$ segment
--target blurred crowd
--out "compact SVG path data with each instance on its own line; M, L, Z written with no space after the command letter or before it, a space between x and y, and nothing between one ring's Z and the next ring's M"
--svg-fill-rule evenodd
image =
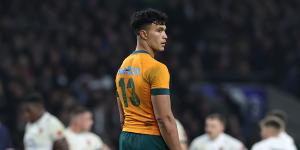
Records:
M67 114L67 108L74 103L79 103L87 107L93 112L95 121L93 131L112 147L116 146L120 130L119 121L115 100L114 78L121 61L135 49L135 37L129 25L129 18L134 11L149 7L160 9L168 14L169 20L167 25L168 43L166 52L157 55L157 59L165 63L170 70L173 108L177 117L185 127L190 140L203 132L204 117L212 111L223 111L229 119L228 132L250 145L255 141L245 137L241 131L243 120L238 114L236 106L230 103L226 94L221 95L222 103L216 105L200 93L195 91L194 87L204 82L257 82L275 85L300 96L299 86L300 72L299 68L300 54L300 20L298 16L300 9L300 1L294 0L285 1L273 0L246 0L242 1L236 0L141 0L137 1L133 0L71 0L45 1L35 0L26 1L18 0L1 0L0 6L0 120L10 128L15 145L22 148L22 137L24 130L24 123L19 114L19 104L26 93L33 91L39 91L45 97L47 110L58 117L65 123Z

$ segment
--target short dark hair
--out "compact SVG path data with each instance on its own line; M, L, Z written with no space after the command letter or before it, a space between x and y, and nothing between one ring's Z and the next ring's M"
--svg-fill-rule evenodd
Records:
M268 112L267 116L273 116L279 118L281 120L285 123L287 123L287 116L286 112L283 111L278 109L273 109L275 110L270 110L272 111Z
M224 126L226 125L226 121L225 117L218 113L214 113L209 115L205 118L208 119L216 119L220 121Z
M262 126L267 127L271 127L276 129L277 130L281 130L284 126L283 122L277 117L267 117L261 121L260 124Z
M154 23L160 25L165 25L168 17L167 16L165 13L158 10L152 9L153 8L149 8L147 9L135 12L132 16L131 19L131 26L136 34L138 34L138 31L148 25Z
M75 105L71 107L70 110L70 119L78 115L89 111L88 109L83 106L79 105Z
M34 92L32 93L28 93L30 94L26 95L23 102L26 103L32 103L39 104L43 104L44 102L43 96L39 93L38 92Z

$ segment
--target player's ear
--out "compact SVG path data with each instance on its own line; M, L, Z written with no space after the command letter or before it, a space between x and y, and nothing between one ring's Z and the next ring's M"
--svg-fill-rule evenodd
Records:
M139 33L140 38L144 40L147 40L148 39L148 35L146 31L147 30L140 30Z

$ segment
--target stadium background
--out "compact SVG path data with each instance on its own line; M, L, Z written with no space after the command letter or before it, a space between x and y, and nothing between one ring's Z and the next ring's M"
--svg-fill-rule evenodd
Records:
M59 0L55 1L47 0L1 0L0 6L0 118L3 123L8 126L13 136L14 144L17 148L22 148L22 138L24 130L24 123L19 116L19 104L26 93L36 90L42 93L46 100L47 109L66 123L68 114L67 109L72 103L81 103L93 111L95 117L94 132L100 135L103 140L111 146L116 148L118 136L120 131L118 114L115 103L114 76L122 60L134 50L136 41L133 33L129 25L129 17L134 11L150 7L159 9L166 12L170 16L167 26L168 42L166 51L156 57L168 66L171 74L171 81L173 109L177 118L182 122L186 130L190 141L195 137L203 133L203 122L206 115L212 112L219 112L225 114L228 120L228 127L227 132L243 141L248 147L260 139L257 123L267 111L276 106L270 104L274 100L270 97L278 98L271 89L276 89L285 96L278 100L280 105L288 99L295 105L285 105L282 109L289 111L291 106L299 108L300 84L299 64L300 60L300 1L296 0L281 1L277 0L166 0L162 1L158 0ZM294 137L300 137L298 125L292 134ZM289 117L291 124L295 124L296 117ZM298 110L288 116L297 116ZM299 138L295 140L299 144Z

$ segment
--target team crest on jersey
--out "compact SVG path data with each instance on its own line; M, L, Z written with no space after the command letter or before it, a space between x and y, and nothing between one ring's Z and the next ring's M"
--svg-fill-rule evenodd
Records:
M91 145L91 141L89 140L86 141L87 145Z
M43 133L43 129L41 128L39 128L39 134L42 134Z

